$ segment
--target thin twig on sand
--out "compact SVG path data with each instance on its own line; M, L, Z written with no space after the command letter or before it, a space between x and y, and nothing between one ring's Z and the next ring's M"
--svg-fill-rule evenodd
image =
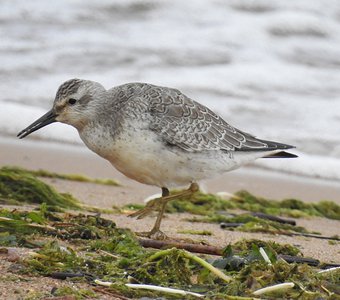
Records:
M144 247L149 248L161 249L165 248L174 247L196 253L207 254L221 256L223 253L223 249L217 247L198 244L189 243L185 243L177 241L171 240L164 240L166 241L147 239L138 239L139 243Z

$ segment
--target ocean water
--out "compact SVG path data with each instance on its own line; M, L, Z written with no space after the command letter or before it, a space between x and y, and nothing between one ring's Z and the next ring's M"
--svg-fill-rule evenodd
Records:
M289 1L283 0L240 0L226 1L174 0L170 1L152 0L147 1L125 0L108 1L72 0L47 1L43 0L22 1L18 0L1 0L0 8L0 135L13 136L45 112L51 105L58 87L63 81L75 77L99 81L107 88L127 82L140 81L178 88L192 98L206 105L224 117L230 124L264 139L270 139L295 145L300 158L295 160L260 160L255 166L327 179L340 180L340 1L304 0ZM74 128L61 124L54 124L35 133L35 137L70 143L82 143Z

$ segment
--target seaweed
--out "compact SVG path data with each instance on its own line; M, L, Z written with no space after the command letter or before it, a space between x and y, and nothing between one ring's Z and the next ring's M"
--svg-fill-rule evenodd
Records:
M239 241L232 245L233 250L238 252L240 255L244 255L246 253L251 249L253 245L255 245L260 248L261 247L265 248L266 247L267 247L274 250L277 254L289 255L293 256L301 254L301 252L298 248L293 246L289 244L280 244L274 241L266 241L255 239L243 239Z
M54 178L58 179L74 181L81 182L92 183L104 185L115 186L120 186L120 185L117 181L110 179L104 179L92 178L85 176L81 174L62 174L40 169L38 170L25 170L20 168L14 167L9 167L12 169L24 170L32 175L37 177Z
M54 188L46 184L34 176L29 172L23 169L6 167L0 168L0 197L3 203L10 204L40 204L45 203L49 206L57 208L80 209L82 204L70 194L61 193L57 192Z
M40 246L18 262L22 267L19 273L33 276L46 276L94 285L105 281L107 294L138 298L143 297L155 298L159 297L184 299L181 295L165 294L161 291L140 290L132 289L127 283L148 284L166 287L179 288L189 292L201 293L207 299L243 299L254 297L254 292L265 287L287 282L295 286L288 289L277 289L273 291L266 291L265 297L273 298L300 299L330 298L339 293L340 270L319 273L317 268L305 264L287 263L279 255L296 255L300 253L298 249L292 246L258 240L242 240L225 248L223 257L218 259L195 255L186 251L174 248L156 251L142 247L133 233L129 230L116 227L113 221L104 219L97 215L67 214L51 215L43 204L38 211L0 210L0 217L6 219L20 222L15 229L3 225L2 232L19 240L24 237L32 243L36 243L44 237ZM92 288L88 290L64 288L60 288L53 295L73 295L77 299L83 299L94 296ZM261 251L265 251L270 263L261 256ZM187 295L185 299L195 299L194 295ZM85 236L80 233L89 231L93 233ZM215 269L208 263L214 264ZM96 292L101 289L93 288Z
M340 206L332 202L306 203L299 200L289 199L278 201L270 200L255 196L245 191L240 191L234 197L229 200L225 200L215 195L199 192L195 193L189 197L168 202L167 212L172 213L176 212L179 213L186 212L204 217L199 218L195 217L186 220L193 222L223 223L231 226L226 226L230 230L236 230L250 232L259 232L275 234L309 233L304 227L292 225L296 222L288 220L278 222L273 220L273 216L260 217L247 213L235 215L231 217L225 215L225 210L239 209L253 211L251 212L271 213L275 215L285 215L298 217L307 216L321 216L335 219L340 218ZM123 209L140 209L140 205L129 204L128 206L124 206Z
M84 284L88 286L106 282L105 291L110 294L138 298L145 296L150 298L165 297L183 299L183 296L169 295L161 291L139 290L132 289L129 283L154 285L181 289L202 294L207 299L251 299L258 293L264 293L264 298L301 299L335 299L339 294L340 270L336 269L321 273L316 267L305 264L288 263L283 259L284 255L300 255L300 251L295 247L269 241L253 240L243 240L226 246L221 258L197 256L187 251L174 248L157 250L144 248L131 230L116 227L114 221L102 218L99 214L51 213L50 206L78 209L82 206L75 199L66 205L63 196L28 172L20 169L2 168L0 172L0 199L5 200L32 203L41 203L39 209L31 211L0 209L0 245L23 247L32 249L29 256L21 258L16 264L21 267L16 270L23 276L46 276ZM230 217L220 214L220 211L238 208L277 214L293 214L323 216L337 219L339 215L338 206L333 203L321 202L317 204L307 204L294 199L279 201L275 201L256 197L246 192L240 192L236 198L224 200L216 196L198 193L189 199L170 202L169 211L176 212L188 211L200 215L207 221L232 222L242 224L238 229L249 231L278 233L305 232L304 228L262 219L246 214ZM53 296L72 295L78 300L96 296L92 290L97 288L84 289L65 287L54 291ZM53 295L34 291L26 296L32 300ZM195 295L187 295L185 299L194 299ZM289 289L276 286L283 283ZM269 286L276 288L260 290ZM125 209L134 209L131 205Z
M160 285L166 281L169 285L173 287L180 287L192 284L191 279L193 273L190 267L188 259L183 255L183 250L179 250L174 248L167 250L162 250L157 253L157 257L148 257L146 262L134 271L131 276L135 278L139 282L147 284L151 284ZM158 255L163 251L167 251L167 253L163 255Z
M194 222L219 223L223 222L220 226L229 230L235 230L235 228L240 231L249 232L258 232L274 234L280 234L303 233L309 233L304 227L300 226L294 226L289 224L285 224L273 221L267 219L263 219L253 216L249 214L241 214L237 216L231 217L227 217L223 215L213 214L200 218L195 217L187 220ZM227 224L231 224L233 226L228 227Z
M169 202L167 206L167 212L172 213L177 212L181 213L182 212L186 212L191 213L197 215L207 215L215 213L215 212L235 208L235 207L231 201L224 200L216 195L210 194L206 194L201 192L197 192L189 197L172 201ZM176 194L176 191L171 192Z
M209 216L214 215L218 212L230 209L240 209L255 212L260 212L268 214L287 216L298 218L298 217L317 216L333 219L340 220L340 206L334 202L328 201L323 201L316 203L306 203L300 200L295 199L273 200L266 199L262 197L257 197L246 191L240 191L228 200L225 200L216 195L198 192L187 198L180 199L169 202L167 209L167 211L171 213L176 212L187 212L198 215L204 215Z
M244 209L250 211L255 211L267 213L277 215L284 215L288 216L295 217L318 216L327 218L332 219L340 220L340 206L334 202L328 201L321 201L317 203L307 203L297 199L286 199L279 201L271 200L260 197L257 197L246 191L240 191L235 193L235 197L231 199L237 206L239 208Z
M211 231L205 230L180 230L176 232L184 234L199 235L209 236L213 235Z
M17 246L27 245L32 235L37 234L44 234L42 235L57 237L64 240L80 239L83 240L95 240L112 233L115 227L115 223L112 221L104 219L97 215L94 216L81 214L75 215L69 214L65 214L62 219L54 214L47 212L45 205L41 205L39 211L11 211L4 209L0 209L0 245L6 246L13 245L11 246L19 245Z
M58 297L65 296L71 296L71 295L77 300L92 298L97 298L96 295L96 293L91 290L87 289L83 289L74 287L67 286L65 287L60 287L55 289L53 293L53 295Z

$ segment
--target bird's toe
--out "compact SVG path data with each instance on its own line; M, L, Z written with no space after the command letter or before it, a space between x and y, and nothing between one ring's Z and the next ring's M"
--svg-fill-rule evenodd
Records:
M156 230L152 230L148 232L137 232L135 233L136 235L141 237L145 237L156 240L164 240L168 239L168 237L165 233L158 229Z

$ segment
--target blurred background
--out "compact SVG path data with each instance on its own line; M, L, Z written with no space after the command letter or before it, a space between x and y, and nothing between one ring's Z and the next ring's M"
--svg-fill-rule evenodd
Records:
M296 145L300 158L292 163L280 160L274 162L263 160L256 163L257 167L266 168L326 179L340 180L340 2L336 0L297 0L293 1L279 0L214 0L210 1L188 0L156 1L118 0L114 1L66 0L51 1L39 0L24 1L16 0L0 0L0 137L12 137L51 107L58 86L64 81L74 77L98 81L107 88L124 83L137 81L178 88L187 95L209 107L221 115L232 125L262 138ZM74 128L61 124L54 124L34 134L30 137L83 145Z

